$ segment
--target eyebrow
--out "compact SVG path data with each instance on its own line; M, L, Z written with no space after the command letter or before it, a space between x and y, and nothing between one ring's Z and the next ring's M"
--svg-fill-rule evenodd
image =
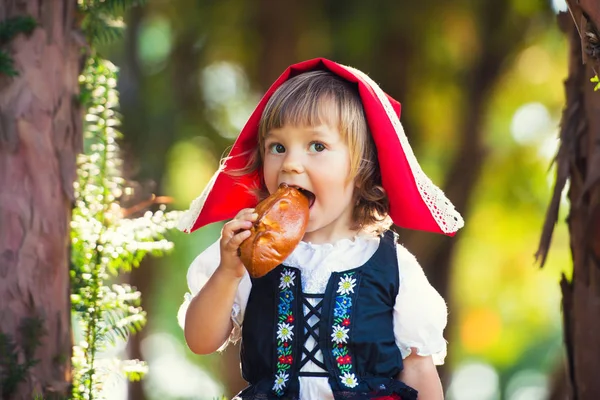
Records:
M321 138L325 137L326 138L330 136L330 134L311 128L307 128L307 129L312 136ZM272 137L277 137L278 135L271 130L264 135L264 140L266 140Z
M268 131L264 136L263 140L265 141L275 136L272 131Z

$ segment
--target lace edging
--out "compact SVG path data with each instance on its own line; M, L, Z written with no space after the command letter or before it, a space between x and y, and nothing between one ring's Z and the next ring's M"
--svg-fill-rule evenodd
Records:
M464 220L447 198L441 189L436 186L422 170L412 150L400 121L389 100L383 91L369 76L358 70L347 66L343 66L348 70L362 79L369 84L377 96L394 128L405 154L416 183L417 187L422 199L425 203L438 226L445 234L454 233L464 226Z
M178 229L186 233L190 233L203 208L207 198L211 191L215 183L218 176L222 171L224 167L220 167L216 171L203 191L200 196L193 200L188 210L184 212L179 221L178 222Z

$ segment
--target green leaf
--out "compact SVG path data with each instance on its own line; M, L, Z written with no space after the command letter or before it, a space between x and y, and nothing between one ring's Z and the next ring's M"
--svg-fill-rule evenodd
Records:
M14 62L10 55L5 51L0 50L0 73L1 73L10 77L13 77L18 75L18 71L15 70L14 66Z
M595 88L594 86L594 91L596 91L600 90L600 80L598 75L597 75L593 77L589 80L593 83L596 83Z
M17 34L21 33L30 34L34 30L38 23L30 16L18 16L13 18L8 19L0 23L0 45L4 45L14 38Z

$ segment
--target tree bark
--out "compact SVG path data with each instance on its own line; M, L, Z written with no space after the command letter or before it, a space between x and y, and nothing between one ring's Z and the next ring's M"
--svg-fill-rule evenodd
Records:
M596 337L600 329L600 237L600 92L594 92L590 79L600 70L600 43L599 39L600 7L596 1L582 0L580 2L568 1L570 14L564 13L559 16L559 24L568 37L570 46L569 57L569 76L565 82L566 102L561 122L560 145L556 159L557 176L553 195L548 211L537 255L543 267L548 251L554 226L557 220L561 194L566 182L570 182L568 194L570 209L567 220L573 263L573 271L571 280L563 274L561 282L564 335L566 354L566 370L569 399L582 400L600 398L600 383L595 372L600 368L600 343Z
M600 342L597 337L600 327L600 114L600 92L593 92L593 86L589 81L594 74L592 67L593 63L582 64L581 59L582 50L580 37L572 24L568 32L570 43L569 77L566 82L567 103L563 119L563 134L572 137L561 145L571 144L567 157L570 186L568 195L571 207L567 221L569 229L573 264L573 275L570 281L564 276L561 282L563 297L564 333L570 381L573 392L573 399L600 399L600 383L595 372L600 368ZM592 21L596 33L600 20Z
M68 397L71 376L71 337L69 285L69 228L72 205L74 199L73 184L76 174L76 156L82 149L82 113L76 99L79 90L78 79L80 71L79 51L83 43L75 31L76 2L70 1L4 1L0 6L0 22L18 16L31 16L39 24L30 35L18 34L6 48L13 59L19 75L15 77L0 76L0 302L0 332L16 342L21 363L30 351L36 349L30 356L39 362L29 369L24 379L11 394L4 392L3 396L13 399L31 399L37 393L47 398ZM19 327L29 319L39 320L42 324L40 335L35 335L35 329L25 332ZM40 343L37 347L27 340L28 333L39 337ZM0 368L2 378L13 366L3 363Z
M258 0L256 27L259 39L259 48L256 71L260 89L266 91L282 72L291 64L296 61L296 54L299 38L299 25L302 9L298 1L285 2L274 0Z

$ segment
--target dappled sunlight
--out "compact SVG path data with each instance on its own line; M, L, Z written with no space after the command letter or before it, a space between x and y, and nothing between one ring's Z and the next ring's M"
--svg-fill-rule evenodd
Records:
M496 400L500 399L500 387L499 376L492 366L488 364L476 362L468 362L459 366L455 372L448 391L448 400Z
M266 88L263 74L296 61L321 56L360 68L402 103L402 123L424 171L443 188L456 155L473 123L477 124L484 160L466 210L465 228L456 235L457 244L452 267L448 338L448 400L513 400L542 399L548 391L550 376L562 357L560 273L569 273L571 265L568 233L564 223L569 205L564 200L546 266L541 270L534 259L554 181L553 158L557 151L559 122L564 102L563 82L567 72L567 47L550 8L564 7L563 0L555 0L544 9L541 3L514 1L509 28L501 27L509 33L529 23L511 50L494 61L498 72L482 82L473 75L482 59L496 44L480 37L483 28L479 7L470 3L442 4L438 8L390 4L380 10L357 3L343 13L313 5L297 15L296 47L287 53L291 33L284 37L254 28L255 11L241 2L210 3L149 2L138 36L142 75L151 77L144 100L147 110L158 110L160 124L154 125L155 118L147 125L149 140L172 134L173 144L165 148L165 169L161 177L162 191L172 197L176 208L184 209L202 192ZM175 251L160 261L151 291L142 295L151 302L151 319L142 349L151 369L144 384L147 399L210 399L223 395L230 396L240 388L238 362L224 366L226 355L196 356L188 350L176 317L186 291L186 271L193 258L219 237L221 224L212 224L190 235L174 235ZM464 170L470 170L474 155L461 159ZM481 105L481 114L472 119L472 108ZM482 93L476 85L488 85Z
M165 178L165 186L167 191L174 199L176 205L180 208L185 209L189 203L200 194L218 167L218 159L209 150L210 144L206 138L198 138L193 140L179 142L175 144L168 154L168 169Z
M149 398L157 400L169 398L204 399L210 399L217 398L223 394L223 387L201 368L186 359L183 345L174 337L165 333L154 333L142 341L142 352L148 362L150 371L144 383Z

